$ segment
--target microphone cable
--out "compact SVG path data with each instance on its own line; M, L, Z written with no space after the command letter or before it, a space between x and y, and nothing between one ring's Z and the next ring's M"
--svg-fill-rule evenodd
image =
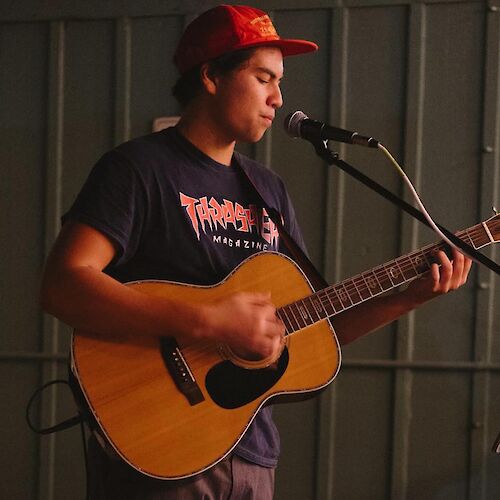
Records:
M378 142L377 146L387 157L396 169L410 191L416 203L427 221L431 227L441 239L451 247L455 249L459 252L466 255L474 261L479 264L479 261L473 256L464 250L460 248L454 243L441 231L432 218L425 207L412 183L400 165L389 151L382 143Z

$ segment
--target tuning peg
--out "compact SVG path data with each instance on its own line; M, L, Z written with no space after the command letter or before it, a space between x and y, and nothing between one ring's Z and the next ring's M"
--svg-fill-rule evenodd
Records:
M493 215L496 215L494 216L498 215L499 212L498 211L496 207L494 206L492 206Z

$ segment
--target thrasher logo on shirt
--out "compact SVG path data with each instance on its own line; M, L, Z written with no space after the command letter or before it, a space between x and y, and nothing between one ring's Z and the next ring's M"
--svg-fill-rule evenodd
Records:
M249 234L253 233L261 236L269 246L277 248L279 236L277 228L270 218L266 210L253 205L245 207L238 203L225 199L220 202L213 197L209 199L205 196L200 198L194 198L179 192L181 206L184 207L199 241L201 232L207 235L207 230L212 233L220 229L226 230L231 227L240 232ZM214 236L214 242L219 243L223 242L220 236ZM266 244L262 249L268 249Z

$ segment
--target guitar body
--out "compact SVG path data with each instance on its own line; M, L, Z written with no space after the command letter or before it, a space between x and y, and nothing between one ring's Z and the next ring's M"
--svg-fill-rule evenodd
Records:
M178 387L165 361L165 351L160 339L138 336L113 338L75 330L72 345L72 370L87 404L106 440L127 463L144 474L161 479L179 479L192 476L213 466L234 449L260 408L270 401L294 399L299 395L313 394L327 386L337 374L340 364L340 349L329 320L325 319L287 336L286 344L279 360L271 366L239 359L221 345L205 342L177 344L184 361L194 379L198 395L191 401ZM313 292L306 277L294 262L279 254L267 252L254 255L246 260L218 285L206 287L158 281L147 281L128 284L141 292L193 303L206 303L242 291L271 292L272 301L277 308L308 296Z

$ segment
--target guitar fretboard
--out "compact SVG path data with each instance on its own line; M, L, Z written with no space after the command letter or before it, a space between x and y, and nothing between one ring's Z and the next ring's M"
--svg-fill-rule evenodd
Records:
M319 321L328 318L401 285L409 282L420 276L429 270L432 263L436 261L434 254L440 249L444 249L448 246L444 242L429 245L418 250L336 284L325 288L305 298L282 307L277 310L278 317L284 322L286 329L286 335L302 329ZM488 222L483 222L456 234L458 237L476 249L493 242L492 232L497 232L500 222L496 217L490 222L494 227L488 226Z

